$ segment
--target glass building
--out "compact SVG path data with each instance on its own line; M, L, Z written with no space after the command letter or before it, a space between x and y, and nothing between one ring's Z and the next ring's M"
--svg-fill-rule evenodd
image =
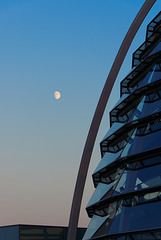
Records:
M11 225L13 226L8 226L0 227L0 240L66 240L67 238L67 233L68 229L67 227L51 226L31 225ZM85 232L86 228L78 228L77 231L77 235L76 240L82 240L83 236Z
M133 53L132 70L121 83L121 97L110 113L110 121L111 127L100 144L102 159L93 174L93 181L96 189L87 206L87 212L91 220L87 230L82 240L92 239L123 240L140 240L144 239L148 240L161 239L161 12L147 25L146 41Z

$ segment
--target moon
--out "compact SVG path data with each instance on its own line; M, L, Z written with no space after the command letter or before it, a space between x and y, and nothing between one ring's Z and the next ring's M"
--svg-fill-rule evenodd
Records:
M61 96L60 92L59 91L55 91L54 94L55 99L58 100Z

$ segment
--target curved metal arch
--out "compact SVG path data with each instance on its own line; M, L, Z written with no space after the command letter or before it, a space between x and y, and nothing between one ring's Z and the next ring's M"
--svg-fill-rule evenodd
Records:
M95 112L88 134L84 149L81 160L74 192L73 199L70 216L68 230L67 240L76 240L76 235L78 223L81 204L84 188L88 170L89 165L93 149L95 141L105 108L114 84L116 79L125 57L134 38L140 26L153 5L157 0L146 0L146 1L141 8L130 27L122 43L115 59L108 76L103 89L97 106Z

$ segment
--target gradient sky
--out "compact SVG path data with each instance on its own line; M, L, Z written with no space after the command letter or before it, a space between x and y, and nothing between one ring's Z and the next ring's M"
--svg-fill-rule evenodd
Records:
M0 110L1 114L0 121L0 190L1 194L0 201L0 225L17 224L29 224L62 225L67 226L75 183L77 173L85 141L97 103L108 73L122 41L131 23L145 0L0 0ZM155 5L151 10L136 36L124 63L116 83L104 116L99 132L92 157L86 185L80 219L79 226L87 226L89 220L86 213L85 208L94 190L91 176L100 160L100 151L99 144L109 128L109 112L118 99L120 90L119 82L127 75L131 68L132 54L141 44L145 40L146 26L161 9L161 2L157 1ZM55 100L53 94L56 90L60 91L62 96L59 100Z

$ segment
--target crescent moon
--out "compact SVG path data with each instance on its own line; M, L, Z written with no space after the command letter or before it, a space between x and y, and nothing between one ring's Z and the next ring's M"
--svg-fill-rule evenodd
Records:
M58 100L61 96L60 92L59 91L55 91L54 94L55 99Z

